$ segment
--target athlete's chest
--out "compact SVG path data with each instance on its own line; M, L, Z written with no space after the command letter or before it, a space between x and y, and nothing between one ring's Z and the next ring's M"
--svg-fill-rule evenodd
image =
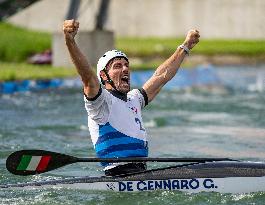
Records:
M112 106L111 110L111 114L116 116L117 117L119 115L123 117L127 117L128 118L133 117L131 118L139 117L141 114L141 108L139 103L135 100L129 97L128 96L127 101L125 101L118 99L114 100Z

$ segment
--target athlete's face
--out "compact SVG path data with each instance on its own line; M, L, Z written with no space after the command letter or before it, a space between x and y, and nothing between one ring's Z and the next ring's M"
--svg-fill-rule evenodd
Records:
M109 74L110 78L114 83L115 86L117 90L123 93L128 93L130 90L130 77L129 62L124 58L115 58L112 62L111 61L107 67L107 73ZM110 86L109 88L109 83L106 83L106 88L109 89L114 89ZM102 79L106 80L106 76Z

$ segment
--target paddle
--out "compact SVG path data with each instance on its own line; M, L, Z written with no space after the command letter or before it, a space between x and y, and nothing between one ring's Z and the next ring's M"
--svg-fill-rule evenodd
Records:
M7 170L12 173L16 175L33 175L42 173L50 171L64 166L70 164L78 162L106 162L110 163L119 162L199 162L222 161L235 161L228 158L148 158L142 157L120 158L79 158L59 153L49 151L41 150L20 150L22 151L17 151L13 153L7 158L6 165Z

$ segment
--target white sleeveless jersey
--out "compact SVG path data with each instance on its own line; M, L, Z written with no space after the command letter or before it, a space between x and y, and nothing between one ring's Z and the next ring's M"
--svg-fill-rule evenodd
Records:
M88 125L91 137L96 153L99 158L135 157L147 157L148 155L147 135L144 127L143 126L141 112L142 108L148 103L147 97L144 90L133 89L125 95L121 95L114 91L107 91L106 89L100 88L98 95L93 99L89 99L84 97L86 109L88 113ZM122 163L100 163L105 167L104 170L112 168Z

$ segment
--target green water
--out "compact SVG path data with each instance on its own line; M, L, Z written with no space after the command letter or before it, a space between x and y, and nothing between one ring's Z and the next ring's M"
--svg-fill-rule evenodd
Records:
M236 91L230 92L216 92L201 90L190 90L188 91L163 91L146 109L143 113L144 122L149 134L150 156L157 157L179 157L183 156L202 157L227 157L239 159L248 159L260 161L265 161L265 93ZM94 163L85 163L73 164L51 172L37 176L20 177L10 174L5 168L5 159L12 152L22 149L42 149L60 152L82 157L95 156L86 124L87 120L81 90L59 90L31 93L20 93L12 95L0 95L0 102L0 184L22 182L45 179L64 178L69 176L102 175L99 165ZM234 204L265 204L265 193L237 194L204 193L190 194L177 192L163 191L139 193L120 193L56 189L47 189L43 190L22 190L18 191L0 190L0 204L106 204L110 205L123 204ZM154 163L149 164L149 168L169 165Z

